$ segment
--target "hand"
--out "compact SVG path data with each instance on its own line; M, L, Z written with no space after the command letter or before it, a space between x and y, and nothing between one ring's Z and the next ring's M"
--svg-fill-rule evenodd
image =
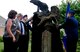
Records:
M16 42L16 38L14 36L13 38L13 42Z
M70 16L69 12L67 15L67 18L71 17Z
M33 20L31 20L31 24L33 24Z
M20 34L22 33L18 30L15 31Z

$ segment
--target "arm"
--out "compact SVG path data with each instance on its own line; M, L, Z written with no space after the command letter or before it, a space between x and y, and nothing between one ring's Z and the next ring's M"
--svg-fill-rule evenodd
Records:
M62 23L64 24L59 25L59 29L64 28L66 27L64 26L73 26L71 27L75 26L75 25L71 19L67 18L66 17L66 22Z
M45 17L47 16L42 16L41 19L40 23L37 25L39 26L46 23L46 21L50 19L52 17L49 16ZM39 18L40 18L40 17L39 16Z
M26 23L26 24L29 30L30 29L32 32L32 29L30 25L28 24L30 23Z
M64 24L59 25L59 29L65 28L65 24L67 23L62 23Z
M56 15L52 15L52 14L48 16L42 16L41 19L40 23L37 25L39 26L47 21L47 20L52 19L53 21L53 17L57 16ZM39 18L40 18L40 17L39 16Z
M28 22L30 21L34 18L32 17L26 21L26 23L30 23Z
M6 28L9 35L9 36L13 38L13 42L15 42L16 38L15 40L15 37L11 31L12 21L10 18L7 22Z
M20 30L16 30L17 34L18 32L20 36L21 33Z

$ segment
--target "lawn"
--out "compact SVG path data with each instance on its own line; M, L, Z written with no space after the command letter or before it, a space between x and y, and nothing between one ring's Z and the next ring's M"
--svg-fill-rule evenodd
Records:
M78 41L77 47L77 51L75 52L80 52L80 41ZM0 52L2 52L4 45L3 47L3 42L0 42ZM29 48L28 52L31 52L31 40L29 43Z
M4 47L3 42L0 42L0 52L2 52ZM28 52L31 52L31 42L29 42L29 48Z
M3 50L3 46L4 48L3 42L0 42L0 52L4 51Z

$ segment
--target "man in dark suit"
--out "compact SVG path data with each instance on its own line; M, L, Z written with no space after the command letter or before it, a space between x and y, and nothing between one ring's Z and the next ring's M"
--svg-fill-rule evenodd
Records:
M66 48L66 51L69 52L76 52L77 45L78 37L78 21L75 19L74 14L75 16L75 11L74 10L70 10L67 15L66 22L65 20L64 24L61 25L60 28L64 28L66 35L67 38L66 39L64 43L67 43L65 44Z
M29 22L27 16L28 15L24 15L21 21L21 34L18 41L19 45L19 49L18 52L28 52L28 48L29 38L29 29L31 29L31 25L30 27Z

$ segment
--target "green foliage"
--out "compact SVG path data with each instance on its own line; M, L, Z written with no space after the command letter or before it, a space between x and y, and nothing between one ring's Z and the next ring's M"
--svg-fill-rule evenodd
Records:
M80 26L80 2L76 1L74 1L70 3L70 8L74 10L75 10L75 17L78 21ZM67 2L62 1L62 3L63 4L59 5L60 13L61 14L60 17L60 22L59 20L60 23L64 22L66 11L67 6Z
M77 48L76 52L80 52L80 42L79 40L77 44Z
M63 31L60 31L60 36L62 40L63 37Z
M77 0L75 1L70 2L70 8L73 10L75 10L75 18L78 20L79 24L79 29L80 29L80 2L78 2ZM67 5L67 2L62 1L62 3L63 4L59 5L60 13L60 18L59 23L63 23L65 21L65 17ZM80 34L80 30L79 30L79 34ZM80 35L79 36L80 39Z
M80 30L78 30L78 36L80 40Z
M3 38L4 37L0 36L0 42L3 42Z

